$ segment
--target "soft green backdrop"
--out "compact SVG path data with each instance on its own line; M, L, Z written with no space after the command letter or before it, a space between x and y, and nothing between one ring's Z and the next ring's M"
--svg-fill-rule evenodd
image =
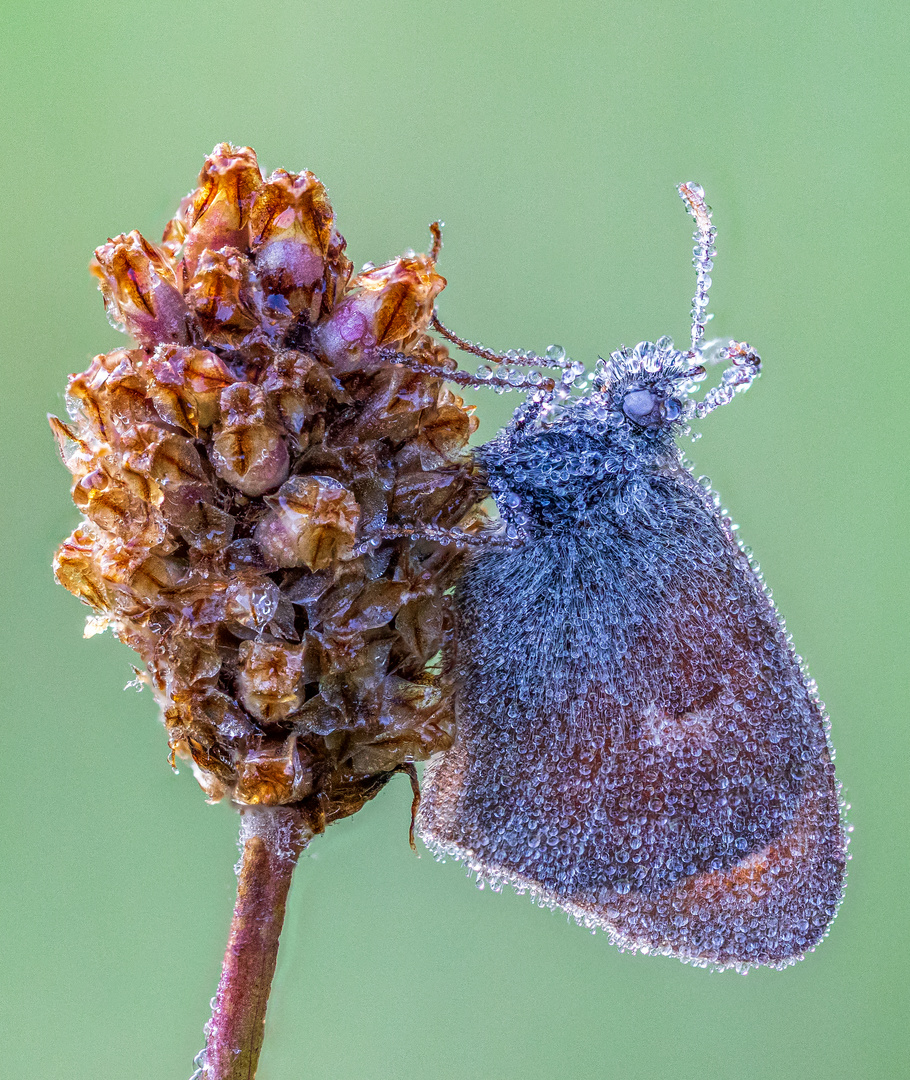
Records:
M85 267L94 245L133 227L155 238L217 140L253 144L264 167L312 168L328 185L355 264L426 246L430 219L447 221L442 314L461 333L504 348L559 342L580 359L668 332L684 341L692 285L690 229L673 187L686 178L704 184L719 228L714 331L755 342L767 364L753 391L707 421L689 456L714 482L754 550L828 704L855 837L847 897L829 938L803 963L782 973L714 974L669 960L629 956L519 897L476 892L458 866L412 856L407 845L409 794L404 778L312 846L293 889L261 1080L518 1080L676 1077L884 1079L908 1076L908 755L906 653L908 173L908 11L903 3L578 0L516 4L284 0L6 4L0 36L4 162L2 337L5 629L2 722L2 1075L17 1080L158 1080L188 1077L214 990L232 902L235 818L227 806L208 807L187 769L174 778L150 697L122 691L131 655L110 638L80 639L85 609L50 580L51 551L77 520L43 414L60 409L66 375L117 343ZM515 398L479 401L488 437Z

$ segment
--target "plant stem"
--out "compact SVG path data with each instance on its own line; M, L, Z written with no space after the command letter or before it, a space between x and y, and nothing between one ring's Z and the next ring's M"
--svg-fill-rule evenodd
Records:
M263 1042L265 1013L276 962L287 897L294 868L311 835L299 815L288 807L256 808L244 810L241 825L242 858L238 870L238 890L221 977L211 1019L205 1028L207 1038L199 1080L253 1080Z

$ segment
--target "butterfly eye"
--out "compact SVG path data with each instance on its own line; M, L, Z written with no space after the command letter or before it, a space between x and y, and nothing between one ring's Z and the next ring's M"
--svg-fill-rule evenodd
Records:
M647 389L634 389L626 392L623 398L622 409L625 416L639 426L647 428L660 427L664 422L676 420L682 412L682 404L676 398L666 398Z
M649 390L643 389L635 389L627 392L623 397L622 410L626 417L638 425L645 427L660 423L659 398Z

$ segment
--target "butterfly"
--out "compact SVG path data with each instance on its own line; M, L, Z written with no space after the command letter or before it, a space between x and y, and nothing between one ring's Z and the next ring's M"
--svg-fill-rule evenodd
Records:
M580 367L552 348L546 356L488 353L433 323L450 341L501 365L477 380L519 386L529 394L500 435L476 450L476 462L500 508L497 529L464 540L470 561L453 595L457 622L440 677L453 702L458 729L453 747L427 767L416 830L434 853L463 861L482 883L507 884L606 933L620 947L717 967L787 966L820 941L840 904L846 863L846 836L824 709L764 585L714 496L690 471L675 441L692 423L728 402L758 376L761 359L748 344L732 341L714 354L703 343L715 233L701 187L686 183L678 189L696 224L691 348L680 352L668 338L618 350L598 366L587 392L573 393ZM698 402L693 395L712 358L728 362L719 385ZM518 366L542 361L562 373L558 380L515 374Z

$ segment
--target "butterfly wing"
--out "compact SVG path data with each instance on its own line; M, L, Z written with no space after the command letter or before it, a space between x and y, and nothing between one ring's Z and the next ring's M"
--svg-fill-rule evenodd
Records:
M454 747L428 769L417 829L432 849L463 859L484 877L529 889L542 899L610 932L617 944L720 965L785 964L819 940L839 904L845 861L845 842L823 711L787 640L773 605L725 523L695 484L663 479L623 514L605 513L571 531L545 533L518 551L483 553L466 573L457 595L460 626L448 668L459 727Z

